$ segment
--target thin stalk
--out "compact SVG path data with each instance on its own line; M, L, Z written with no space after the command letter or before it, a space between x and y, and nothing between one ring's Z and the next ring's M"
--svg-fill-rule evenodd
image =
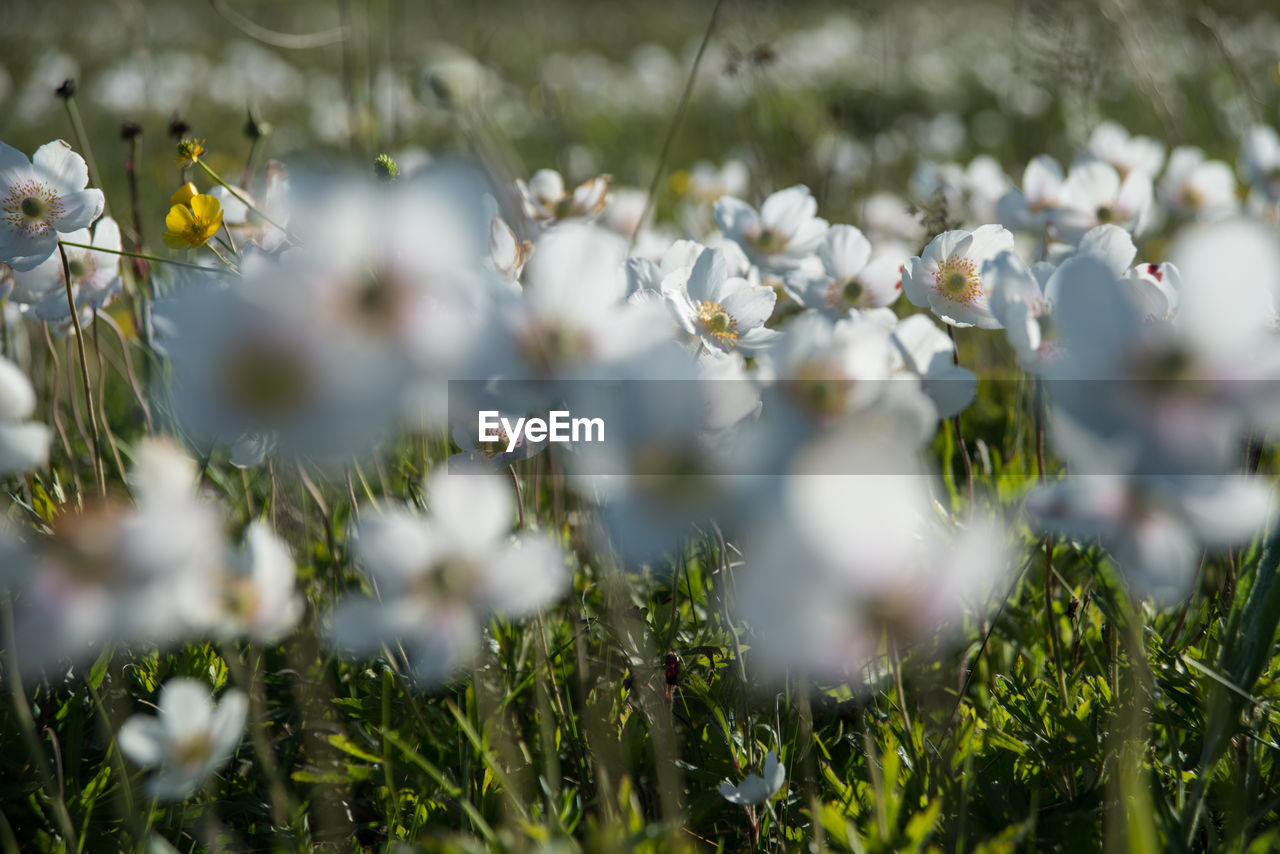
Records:
M105 475L102 467L99 428L93 404L93 397L83 332L79 319L79 315L72 289L68 261L63 243L59 242L59 247L63 268L64 284L76 340L84 395L89 414L89 423L92 436L92 458L99 494L105 497L106 493Z
M707 26L695 57L681 97L661 149L655 171L646 195L645 205L630 239L630 246L634 247L644 223L653 204L671 147L687 107L703 56L711 38L723 0L716 0Z
M120 250L114 250L63 240L59 240L60 245L66 247L88 249L98 252L145 260L164 264L201 270L208 272L211 268L201 265L179 261L150 254Z

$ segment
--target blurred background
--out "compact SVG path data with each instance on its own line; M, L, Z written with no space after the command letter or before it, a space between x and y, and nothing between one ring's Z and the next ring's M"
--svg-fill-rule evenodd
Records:
M141 126L139 170L145 208L160 217L177 178L169 129L175 118L208 141L209 162L225 174L240 175L250 155L244 126L251 117L264 132L255 163L305 154L323 159L388 152L414 162L423 152L467 147L514 176L553 166L573 182L608 171L617 185L646 187L715 3L490 2L475 6L390 0L265 0L46 2L11 0L0 7L0 31L9 35L0 62L0 138L28 152L52 137L71 137L71 126L56 87L71 78L109 198L124 191L122 122ZM1245 126L1277 121L1280 21L1275 4L1260 0L1201 5L1173 0L804 3L723 1L667 170L671 190L682 191L680 172L700 160L740 159L751 168L753 197L801 180L812 187L826 216L857 218L856 200L880 188L902 188L921 160L965 162L989 152L1017 178L1025 161L1042 151L1066 161L1101 118L1233 162Z

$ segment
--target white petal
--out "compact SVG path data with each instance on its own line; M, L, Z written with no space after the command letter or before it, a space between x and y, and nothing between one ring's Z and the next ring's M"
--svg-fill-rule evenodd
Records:
M61 196L62 214L56 218L50 217L49 221L61 234L87 227L103 214L105 202L103 192L94 188L75 192Z
M51 437L50 427L38 422L26 422L24 423L0 423L0 477L44 467L48 459L48 453Z
M218 765L233 752L240 741L244 731L249 705L248 697L241 691L233 689L226 692L213 714L209 731L212 742L211 761Z
M82 190L87 185L89 176L86 161L63 140L56 140L39 147L32 158L32 164L40 175L51 183L64 195Z
M730 280L740 282L739 287L728 295L722 303L723 307L737 322L739 331L744 334L749 330L762 325L772 313L776 302L776 294L772 288L747 284L744 280Z
M156 717L148 715L134 715L124 722L116 736L120 750L133 762L142 767L150 767L160 764L165 757L166 735L164 727Z
M497 614L512 618L525 617L553 603L565 589L569 581L563 551L550 538L537 534L523 534L483 570L481 597L487 607Z
M515 506L510 486L503 477L484 469L433 473L427 489L428 506L443 535L449 537L450 543L468 553L483 553L493 546L511 527L514 520Z
M35 408L36 399L33 387L26 375L14 363L0 356L0 419L15 420L25 419L31 415Z
M871 244L860 230L852 226L838 225L829 229L818 253L827 272L834 278L841 279L855 276L865 268L871 256Z
M181 738L184 734L207 732L213 715L213 705L207 685L194 679L179 677L168 680L161 688L159 702L160 718L170 739Z

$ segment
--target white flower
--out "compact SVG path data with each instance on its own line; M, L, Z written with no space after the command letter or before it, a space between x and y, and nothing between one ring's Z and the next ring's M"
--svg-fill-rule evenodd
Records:
M772 799L781 788L786 778L786 770L780 765L775 751L769 750L765 758L762 777L752 772L736 787L727 781L720 785L719 792L727 800L737 805L748 806L759 804Z
M516 183L526 215L531 219L548 225L569 218L589 218L598 215L609 202L608 191L612 176L605 174L594 177L580 184L571 194L566 192L564 181L559 172L551 169L540 169L533 174L528 182L518 179Z
M504 479L482 469L459 471L449 474L434 473L426 491L431 514L424 516L406 507L363 513L355 534L355 560L371 575L378 598L352 596L340 602L332 617L330 637L337 646L355 654L370 654L396 642L404 649L415 678L424 686L439 684L472 661L479 652L483 627L491 616L521 619L554 602L569 581L563 551L549 537L531 531L508 537L516 507Z
M772 288L752 284L745 279L729 276L724 254L718 249L703 249L683 285L677 275L663 281L663 294L676 320L687 333L697 338L708 349L726 353L738 349L750 354L766 346L778 334L763 325L773 311L776 295Z
M1158 605L1168 605L1187 597L1205 548L1220 549L1249 540L1272 515L1272 492L1261 480L1237 476L1125 476L1113 474L1075 474L1058 483L1037 489L1028 497L1027 508L1043 527L1081 538L1098 538L1111 555L1136 596L1152 598Z
M577 378L647 351L672 335L671 325L660 302L627 302L627 282L623 269L625 242L616 234L598 226L571 222L552 227L541 235L524 276L524 287L519 294L506 294L496 307L498 329L493 332L491 344L478 370L481 376L556 378Z
M102 217L91 233L87 228L65 235L67 241L84 245L93 245L94 249L66 247L67 267L77 308L83 313L101 308L111 302L121 291L120 264L121 237L117 223L111 217ZM11 298L16 302L30 305L32 314L40 320L51 323L69 322L70 311L65 290L64 270L60 253L56 252L46 260L28 271L15 273L15 288Z
M1076 243L1087 231L1100 224L1116 224L1133 233L1139 233L1145 225L1153 194L1151 175L1137 168L1122 178L1113 165L1097 160L1084 160L1073 164L1061 187L1060 205L1050 218L1056 235L1067 242Z
M845 315L850 308L863 309L887 306L895 302L902 292L901 267L907 256L888 252L875 257L870 243L857 228L846 225L831 226L818 251L821 266L820 270L801 268L788 272L784 279L787 290L801 305L823 311L836 316Z
M116 737L121 751L140 767L158 769L148 782L147 791L151 796L167 801L181 801L196 793L202 784L229 760L243 735L248 708L248 696L237 690L228 690L216 707L205 684L189 678L174 678L165 683L160 692L157 716L134 715L123 724Z
M1064 178L1062 167L1052 158L1046 155L1039 155L1027 163L1023 175L1021 188L1011 188L997 203L997 217L1007 228L1034 232L1043 232L1060 203Z
M1233 169L1223 161L1207 159L1201 149L1190 146L1180 146L1172 152L1159 188L1161 197L1174 211L1187 216L1228 214L1237 207L1236 178Z
M36 399L34 390L29 380L18 367L8 360L0 356L0 477L41 468L47 462L51 431L45 424L28 420L35 410Z
M828 228L827 220L816 217L817 204L806 186L797 185L770 195L763 204L759 212L738 198L723 195L715 204L715 218L725 237L738 243L754 264L766 270L780 272L793 269L816 251Z
M954 363L954 347L950 337L925 314L915 314L897 322L892 331L892 340L896 346L900 362L895 373L915 376L920 380L922 391L935 403L938 419L949 418L962 412L975 398L977 378L975 373Z
M1114 121L1104 121L1095 128L1090 137L1086 149L1096 158L1111 165L1123 177L1134 171L1141 171L1150 176L1158 175L1164 162L1165 154L1165 145L1152 137L1137 135L1131 136L1127 130Z
M1280 202L1280 137L1274 129L1266 125L1255 125L1248 130L1242 143L1239 160L1242 173L1248 178L1256 192L1260 193L1263 199L1273 203Z
M986 262L1001 252L1013 249L1014 241L1012 233L1000 225L983 225L973 232L959 230L944 232L931 241L922 255L907 260L903 266L902 284L912 304L930 309L943 321L957 327L1001 328L1001 323L991 310L989 289L983 278L983 269Z
M759 638L752 646L752 660L771 675L800 667L824 678L853 679L882 653L884 635L905 644L950 628L969 607L988 603L993 583L1007 568L997 528L974 521L965 530L940 530L927 480L912 447L903 441L894 426L855 419L808 446L782 483L782 512L768 510L748 532L744 548L745 564L735 574L738 612Z
M490 231L489 255L485 262L487 266L509 283L517 283L525 265L533 252L533 244L528 240L521 241L508 224L500 216L494 215Z
M221 638L248 637L263 643L273 642L288 634L303 613L303 602L295 587L296 569L288 548L263 522L254 522L246 530L243 543L236 550L228 550L224 563L190 575L178 597L185 618L194 629L207 631Z
M86 228L101 215L105 202L101 189L86 189L88 173L85 161L65 142L57 140L40 147L30 161L21 151L0 142L0 261L8 264L16 271L30 270L57 252L58 236Z

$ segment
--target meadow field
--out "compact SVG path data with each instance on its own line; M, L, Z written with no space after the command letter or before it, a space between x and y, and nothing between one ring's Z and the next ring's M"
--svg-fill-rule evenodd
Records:
M452 3L397 0L12 1L0 14L0 470L0 849L6 852L935 852L1280 850L1280 536L1275 429L1280 420L1280 8L1260 0L984 0L904 2Z

